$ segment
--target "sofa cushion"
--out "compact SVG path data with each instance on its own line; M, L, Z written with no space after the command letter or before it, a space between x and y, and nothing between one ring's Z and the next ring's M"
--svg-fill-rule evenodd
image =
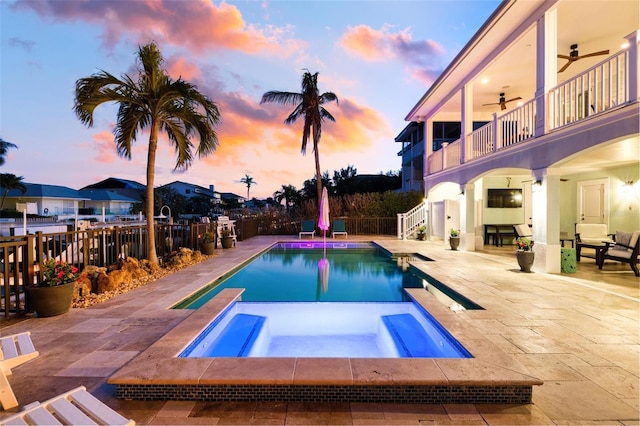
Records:
M606 224L576 224L576 234L578 234L579 242L586 244L603 244L604 241L613 242L609 236L608 233Z

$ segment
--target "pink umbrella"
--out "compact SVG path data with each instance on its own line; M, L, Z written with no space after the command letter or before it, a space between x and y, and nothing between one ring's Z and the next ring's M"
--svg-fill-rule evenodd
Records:
M324 235L326 236L326 232L329 228L330 224L329 223L329 210L328 195L326 187L324 187L322 193L322 197L321 197L319 214L318 227L322 230Z

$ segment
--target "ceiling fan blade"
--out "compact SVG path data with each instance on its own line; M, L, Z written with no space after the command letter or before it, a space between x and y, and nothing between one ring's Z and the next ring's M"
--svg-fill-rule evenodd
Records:
M506 104L507 103L500 103L501 110L505 110L507 109Z
M523 99L520 97L516 97L505 101L506 102L510 102L518 100L519 100Z
M569 60L573 59L570 57L571 56L559 54L556 56L560 59L564 59Z
M580 59L590 57L603 55L607 55L609 54L609 50L602 50L604 51L595 52L579 56Z
M487 103L489 104L484 104L481 106L489 106L496 105L500 105L500 103Z
M566 70L573 61L570 61L566 63L558 72L559 73L560 73Z

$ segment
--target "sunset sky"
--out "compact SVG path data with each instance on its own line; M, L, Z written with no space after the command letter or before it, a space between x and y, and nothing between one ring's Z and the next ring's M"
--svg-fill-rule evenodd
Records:
M159 45L170 77L187 79L218 104L223 118L218 130L220 146L212 156L197 160L187 172L175 173L175 152L162 135L156 165L156 186L179 180L208 187L212 183L218 191L246 195L246 186L239 181L247 173L258 183L251 188L251 196L266 198L288 183L300 189L304 181L315 176L314 156L310 148L305 157L300 153L302 121L288 127L282 122L294 108L271 104L259 105L262 94L270 90L299 92L303 69L319 73L319 92L333 91L340 101L326 106L337 122L324 122L319 150L322 170L332 172L353 165L360 174L399 171L401 163L394 137L408 124L403 119L446 65L456 55L499 4L499 0L383 1L215 1L201 0L166 1L157 0L75 1L51 0L15 1L0 0L0 137L19 146L11 150L0 172L22 176L25 182L61 185L77 189L112 176L146 183L145 170L148 133L138 135L131 161L117 157L112 133L118 107L107 103L96 109L94 128L85 128L72 112L75 80L103 70L120 77L125 73L133 76L138 46L153 40Z

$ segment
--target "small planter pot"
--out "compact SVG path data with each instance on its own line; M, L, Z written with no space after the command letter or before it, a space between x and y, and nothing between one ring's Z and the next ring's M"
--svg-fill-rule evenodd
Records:
M460 244L460 237L452 237L452 235L449 239L449 241L451 249L452 250L456 251L458 248Z
M26 287L27 293L27 305L30 306L30 310L34 311L38 317L48 317L60 315L69 311L73 298L73 294L75 283L70 283L51 287Z
M522 272L531 272L531 268L534 262L535 254L533 251L516 251L516 257L519 265Z
M205 242L201 243L201 252L205 255L212 255L214 252L215 248L215 244L216 243L212 242L203 243Z
M222 248L224 249L228 249L233 247L233 238L231 237L222 237L221 240Z
M418 233L417 236L417 240L422 241L424 241L426 237L426 234L424 233Z

